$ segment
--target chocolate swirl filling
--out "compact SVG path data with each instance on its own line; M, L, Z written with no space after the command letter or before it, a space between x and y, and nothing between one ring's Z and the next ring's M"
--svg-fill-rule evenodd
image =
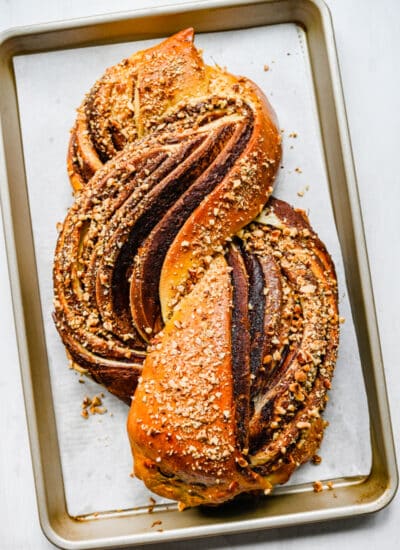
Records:
M217 97L209 100L207 110L203 101L185 106L184 110L191 122L181 115L182 109L167 118L159 132L155 132L128 147L97 172L88 185L78 195L66 218L57 245L54 268L55 314L56 326L73 361L90 372L100 382L108 368L125 368L127 386L122 389L122 382L108 388L129 403L141 370L146 344L150 336L162 328L158 290L162 265L168 249L184 223L207 195L226 178L235 162L246 146L252 133L253 115L250 107L240 104L240 115L231 112L235 102L225 102L225 117L221 108L221 99ZM176 129L183 119L185 124L176 140ZM107 386L110 382L109 370Z

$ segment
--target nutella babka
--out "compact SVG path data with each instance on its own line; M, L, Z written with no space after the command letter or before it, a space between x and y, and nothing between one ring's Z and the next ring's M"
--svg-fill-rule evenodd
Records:
M72 361L113 393L131 405L127 426L137 475L153 492L180 501L181 507L220 504L243 492L262 491L268 493L275 484L286 482L296 467L310 459L319 447L326 422L321 417L334 369L338 342L337 286L334 265L325 247L311 227L306 214L271 196L281 156L281 140L274 112L260 89L252 81L206 65L193 44L193 29L188 29L111 67L93 87L79 109L68 152L68 172L76 195L59 234L54 263L55 323Z

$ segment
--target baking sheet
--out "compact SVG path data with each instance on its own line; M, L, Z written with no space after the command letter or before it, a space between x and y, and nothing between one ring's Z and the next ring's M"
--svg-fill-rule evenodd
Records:
M83 419L81 415L81 403L86 395L92 397L102 391L101 387L86 378L84 384L78 383L79 375L68 369L64 349L52 322L52 285L51 274L57 222L62 221L73 200L64 165L70 129L74 122L75 110L90 87L106 68L132 53L158 41L145 41L21 56L14 58L28 187L49 363L68 512L74 516L112 510L148 507L151 496L159 503L168 502L149 493L138 480L131 478L132 464L125 428L127 407L106 392L103 401L108 413ZM266 92L278 115L283 137L284 156L274 195L308 211L312 224L332 254L338 271L341 315L347 319L341 330L341 340L335 377L325 418L330 422L320 451L323 461L319 466L306 465L296 472L287 486L327 479L368 475L371 465L368 412L357 344L345 285L343 265L331 207L324 163L304 31L293 23L235 31L198 35L196 44L203 48L206 61L226 67L232 72L250 77Z

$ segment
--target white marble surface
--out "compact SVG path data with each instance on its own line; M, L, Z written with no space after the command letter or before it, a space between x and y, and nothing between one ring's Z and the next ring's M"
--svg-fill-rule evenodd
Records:
M398 0L326 0L332 13L361 200L377 310L395 438L398 443L400 434L400 380L395 345L400 332L399 299L397 291L398 274L400 270L398 236L400 228L400 177L397 165L398 131L400 127L400 107L398 57L400 50L400 34L398 30L400 7ZM3 374L0 378L0 548L38 550L53 548L41 532L38 519L14 329L3 234L0 226L0 344ZM261 549L267 547L281 550L332 549L340 545L341 550L383 548L391 550L400 547L400 496L397 496L389 507L373 516L318 525L295 527L289 529L215 538L196 541L196 549L225 548ZM172 0L115 0L111 3L106 0L41 0L0 0L0 31L10 27L124 10L142 6L170 4ZM179 550L187 547L187 543L172 543L163 546Z

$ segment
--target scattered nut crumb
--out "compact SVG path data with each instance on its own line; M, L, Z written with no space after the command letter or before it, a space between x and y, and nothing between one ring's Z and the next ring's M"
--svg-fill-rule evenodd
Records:
M148 507L148 512L149 514L153 513L156 502L156 501L153 497L149 497L150 503L150 505Z
M302 174L302 169L298 167L296 167L295 170L295 172L300 174L301 172Z
M92 401L88 396L85 396L82 402L82 404L81 406L83 409L86 408L91 405Z
M269 71L269 67L266 63L264 66L264 70L265 72Z
M323 491L323 485L321 481L315 481L313 484L313 486L314 492L319 493Z
M288 137L293 138L297 138L298 134L296 132L292 132L290 133L289 133Z
M341 316L339 318L339 323L341 324L345 323L345 318Z
M152 528L158 525L161 525L162 523L162 521L161 520L157 520L155 521L151 524L151 526Z
M101 401L100 397L97 395L95 395L92 400L91 406L95 407L99 405L101 405L102 402Z
M106 413L107 411L108 410L104 407L96 406L95 407L91 407L91 409L90 409L92 414L101 414L101 415Z
M311 458L313 464L317 465L321 463L322 462L322 458L319 455L315 454L312 458L312 460Z
M297 192L297 194L299 197L303 197L305 193L309 190L309 185L306 185L305 187Z
M107 412L107 408L102 405L102 398L104 398L104 393L100 393L99 395L96 395L92 398L85 396L82 402L81 406L82 410L81 414L86 420L90 415L98 414L102 415Z
M327 482L328 491L329 490L333 490L334 486L334 485L332 481L331 481Z

